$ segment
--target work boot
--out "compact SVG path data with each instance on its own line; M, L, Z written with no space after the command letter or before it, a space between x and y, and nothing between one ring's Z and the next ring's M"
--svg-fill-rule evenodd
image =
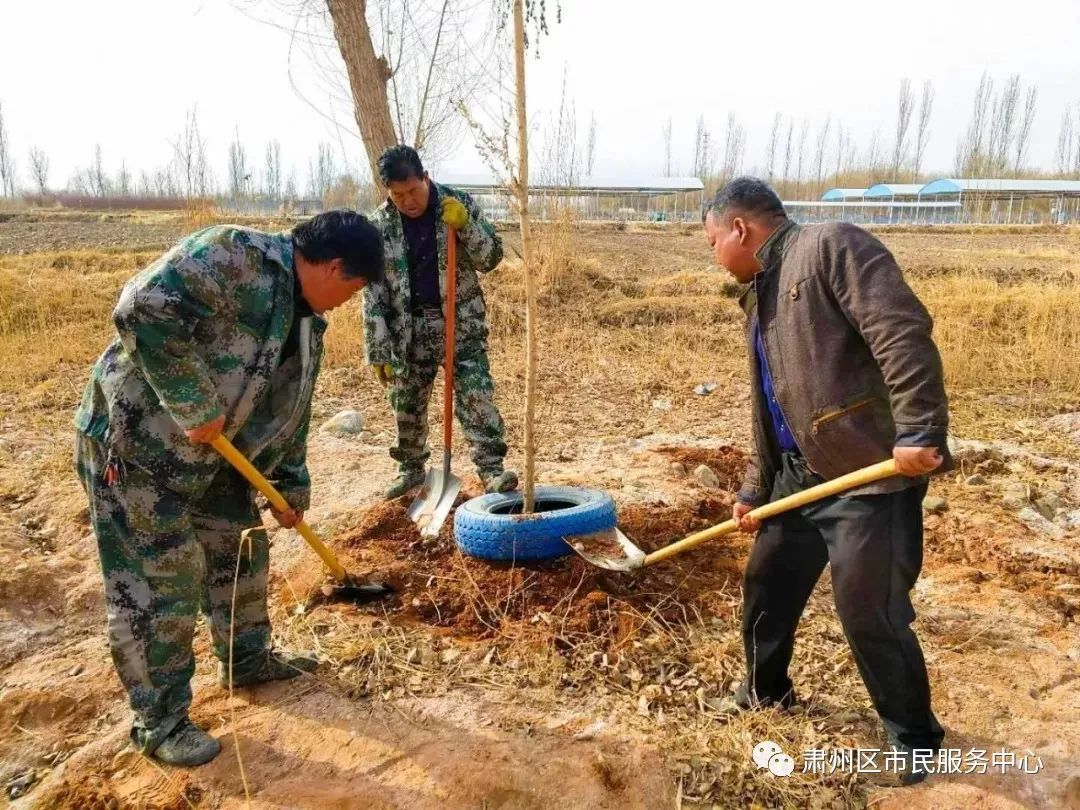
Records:
M406 494L412 490L420 486L425 480L425 472L422 469L418 470L410 470L402 472L395 478L385 493L385 500L393 500Z
M486 493L502 493L512 491L516 489L519 482L517 474L511 470L494 470L481 472L481 479L485 487Z
M315 670L318 664L318 660L311 656L277 651L267 650L253 658L240 662L234 662L232 687L244 687L267 682L294 678L303 673ZM227 662L219 662L219 683L222 688L229 688L228 667Z
M154 758L166 764L182 767L193 767L204 764L215 758L221 750L220 742L202 729L195 725L186 717L151 754Z

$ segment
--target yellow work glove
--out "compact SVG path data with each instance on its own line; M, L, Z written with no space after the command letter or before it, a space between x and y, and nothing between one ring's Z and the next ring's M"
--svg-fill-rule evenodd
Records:
M469 223L469 216L466 208L459 200L453 197L447 197L441 200L442 220L444 223L459 231L465 229Z
M373 370L378 381L384 386L388 385L393 379L394 375L392 367L390 364L373 364Z

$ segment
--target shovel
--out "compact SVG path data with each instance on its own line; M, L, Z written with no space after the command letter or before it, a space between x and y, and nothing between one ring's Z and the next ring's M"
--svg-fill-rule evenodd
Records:
M428 470L423 487L407 511L408 517L421 528L421 537L437 537L444 522L453 506L461 487L461 481L451 473L451 457L454 381L456 302L456 230L448 226L447 238L446 307L445 327L443 464L441 470L433 467Z
M328 549L305 521L300 520L294 527L328 567L339 583L328 591L325 586L322 594L333 600L365 602L381 598L392 593L393 589L383 583L362 583L353 578L344 568L332 552ZM211 441L212 446L262 494L279 513L291 508L283 497L226 437L222 435Z
M598 551L592 551L584 538L566 538L569 545L588 562L598 567L611 571L628 572L645 567L696 547L701 544L733 532L739 527L733 518L723 523L699 532L650 553L645 552L639 548L617 527L613 529L615 537L625 556L619 557L606 556ZM798 508L827 497L898 474L895 460L889 459L842 476L767 504L749 512L746 516L761 520Z

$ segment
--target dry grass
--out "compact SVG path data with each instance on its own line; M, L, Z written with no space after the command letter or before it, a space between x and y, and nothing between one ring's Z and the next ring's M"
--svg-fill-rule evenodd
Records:
M919 280L914 286L935 318L935 338L941 350L950 387L978 389L1049 388L1066 395L1080 395L1080 282L1061 281L1048 283L1026 282L1008 285L972 274Z

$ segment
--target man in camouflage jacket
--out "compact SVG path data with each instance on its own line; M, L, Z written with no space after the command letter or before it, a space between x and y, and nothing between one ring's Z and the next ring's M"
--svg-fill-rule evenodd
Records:
M504 423L494 401L494 389L487 352L486 309L478 274L492 271L503 259L502 242L473 200L465 192L430 181L415 150L403 144L386 149L379 161L381 179L389 190L389 199L371 215L384 237L385 279L364 291L364 322L367 360L388 391L397 426L397 443L389 453L399 464L399 474L386 492L387 498L398 498L423 483L425 465L429 457L427 413L434 379L444 363L447 225L454 227L458 237L454 384L455 409L471 450L471 458L488 492L513 490L519 482L515 473L502 467L507 450Z
M208 617L222 685L227 686L230 639L233 686L291 677L316 665L314 660L271 651L267 598L269 547L265 530L251 531L242 544L241 531L262 524L252 488L208 443L223 434L275 485L292 508L274 515L285 528L295 525L308 507L310 484L305 458L312 394L323 351L324 312L344 302L382 272L381 238L370 222L354 212L328 212L285 232L273 234L232 226L213 226L187 237L126 283L113 314L118 334L96 363L76 414L76 467L87 494L104 577L111 654L135 715L130 737L139 750L170 764L192 766L213 759L221 745L188 719L193 669L192 639L199 606Z

